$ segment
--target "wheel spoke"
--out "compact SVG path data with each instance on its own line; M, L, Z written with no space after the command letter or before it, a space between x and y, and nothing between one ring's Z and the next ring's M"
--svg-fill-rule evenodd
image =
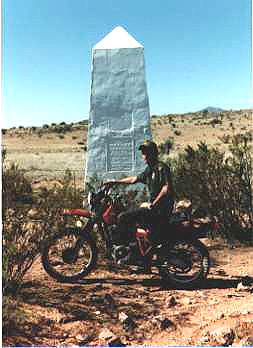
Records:
M163 254L162 259L164 260L161 269L161 275L172 280L178 283L190 283L200 278L203 272L203 256L200 248L198 248L195 244L186 242L178 242L174 244L172 251L169 246L167 250L163 250Z
M83 240L81 247L78 250L76 247L79 236L74 234L66 234L60 238L56 239L49 244L47 252L47 256L46 265L49 270L51 274L64 278L70 278L75 277L82 273L86 271L91 264L92 260L93 252L91 244L88 240Z

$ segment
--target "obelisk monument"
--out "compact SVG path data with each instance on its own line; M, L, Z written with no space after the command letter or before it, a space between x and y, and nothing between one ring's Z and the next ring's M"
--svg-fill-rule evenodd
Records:
M145 75L144 52L143 46L139 43L121 27L117 27L92 48L92 75L90 105L88 136L88 142L85 179L87 181L95 175L102 180L131 175L136 175L144 169L145 165L138 150L139 145L152 138L149 105Z

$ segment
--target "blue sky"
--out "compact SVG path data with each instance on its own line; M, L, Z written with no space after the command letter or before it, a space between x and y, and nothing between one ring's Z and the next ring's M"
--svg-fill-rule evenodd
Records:
M144 46L148 90L151 115L161 115L171 113L181 113L198 111L208 106L239 110L252 107L251 60L251 0L160 0L156 1L128 0L2 0L2 106L4 113L3 127L36 126L61 122L77 122L88 118L91 80L91 61L92 47L102 39L117 26L121 26L140 43Z

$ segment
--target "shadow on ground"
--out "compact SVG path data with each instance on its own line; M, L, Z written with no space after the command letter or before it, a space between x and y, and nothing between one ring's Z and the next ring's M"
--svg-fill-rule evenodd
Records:
M9 325L3 328L3 336L13 340L15 346L44 345L50 345L51 340L56 340L65 344L73 332L65 332L65 324L81 326L87 334L81 344L87 346L96 339L104 327L112 328L120 337L124 336L128 341L132 341L134 345L141 345L148 335L162 329L149 319L160 315L162 309L166 307L166 299L174 294L185 296L185 291L189 291L209 289L227 289L236 288L242 278L210 277L196 286L173 286L173 284L166 284L157 277L153 278L146 275L140 275L133 279L123 274L119 278L113 276L94 278L86 278L74 283L60 283L49 278L44 281L38 280L28 281L20 288L16 298L18 302L28 305L32 313L38 313L37 317L27 319L22 326ZM186 324L191 312L186 309L183 314L173 319L177 323L183 320ZM122 311L130 320L125 324L119 321L119 315ZM57 318L52 317L55 312L60 313Z

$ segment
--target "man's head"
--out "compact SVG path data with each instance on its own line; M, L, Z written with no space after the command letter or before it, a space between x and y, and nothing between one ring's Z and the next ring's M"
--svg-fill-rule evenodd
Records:
M153 142L149 140L145 140L143 144L139 146L139 150L143 152L141 153L146 156L147 162L152 162L157 161L158 157L158 149L157 145Z

